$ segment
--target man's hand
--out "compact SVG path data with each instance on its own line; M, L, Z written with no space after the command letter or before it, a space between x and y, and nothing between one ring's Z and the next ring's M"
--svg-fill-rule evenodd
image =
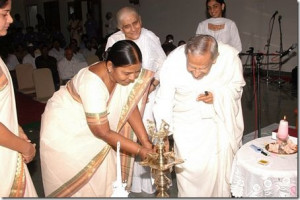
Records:
M211 104L213 103L213 94L211 92L205 91L205 92L204 94L200 94L197 98L197 101L202 101L206 103Z

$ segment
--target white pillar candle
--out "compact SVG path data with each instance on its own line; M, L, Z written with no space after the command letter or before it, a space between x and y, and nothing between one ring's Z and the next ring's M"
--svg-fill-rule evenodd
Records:
M280 120L280 122L277 134L277 138L281 140L287 140L288 138L288 120L287 122L285 115L283 120Z

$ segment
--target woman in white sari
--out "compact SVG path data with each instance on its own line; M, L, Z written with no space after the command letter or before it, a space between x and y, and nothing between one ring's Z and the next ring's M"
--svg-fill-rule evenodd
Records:
M116 179L116 151L110 147L116 148L117 141L120 141L122 151L132 154L138 155L144 158L148 152L151 152L152 145L149 140L140 115L137 105L140 99L147 90L153 77L153 73L147 70L141 69L142 56L138 47L134 42L127 40L123 40L116 43L107 51L105 60L83 69L68 82L66 86L62 86L53 96L48 102L44 113L42 117L40 146L41 144L41 161L43 182L46 196L53 197L108 197L112 195L113 183ZM141 142L142 146L130 140L119 134L126 122L130 124Z
M25 163L31 162L36 153L35 144L31 144L26 135L18 124L15 99L12 80L11 79L10 74L3 60L0 57L0 125L0 156L1 160L0 169L0 197L37 197L36 191ZM3 36L7 34L7 30L9 26L13 21L10 14L11 6L11 0L0 0L0 36Z

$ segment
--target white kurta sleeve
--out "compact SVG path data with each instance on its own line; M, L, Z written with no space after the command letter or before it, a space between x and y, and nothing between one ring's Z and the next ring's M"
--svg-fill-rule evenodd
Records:
M110 37L109 37L106 44L105 51L115 43L115 41Z
M164 52L161 52L164 54L160 54L157 58L158 58L155 62L155 63L157 66L157 70L155 74L155 78L156 80L160 80L160 75L163 64L164 61L166 57Z
M156 70L155 77L156 80L160 80L160 77L161 69L166 58L166 55L161 46L161 45L160 41L158 37L155 38L154 37L150 44L153 54L151 55L150 56L152 67L153 68Z
M232 21L230 29L231 37L231 43L230 45L234 47L240 52L242 51L242 46L239 34L238 29L235 23Z
M174 102L175 88L174 81L174 77L172 74L172 64L173 66L175 65L171 63L173 62L166 61L163 65L160 76L161 76L159 89L158 89L153 108L153 112L156 124L157 129L159 130L162 120L166 121L170 126L170 134L172 134L172 117Z
M125 40L126 39L124 33L121 32L123 31L119 31L111 35L108 39L106 44L105 51L115 43L118 41L123 40Z
M196 32L196 35L200 34L204 34L204 30L203 29L204 23L202 22L201 21L198 25Z
M147 69L151 71L155 72L155 79L160 80L159 76L161 68L166 57L166 56L161 46L160 39L152 32L144 28L143 28L139 39L135 41L139 47L142 53L143 59L143 68Z
M233 152L236 152L239 147L240 147L243 134L244 126L241 103L241 99L243 90L245 83L243 76L242 65L240 58L238 57L237 50L235 54L231 53L227 54L223 52L220 53L223 54L222 58L218 58L219 63L226 66L220 74L222 74L219 82L219 86L215 88L213 92L214 100L213 104L218 117L223 123L224 127L222 127L227 134L228 139Z

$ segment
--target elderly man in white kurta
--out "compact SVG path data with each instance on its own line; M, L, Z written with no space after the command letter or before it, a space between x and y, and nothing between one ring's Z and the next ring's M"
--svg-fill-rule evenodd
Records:
M143 59L142 67L151 71L155 72L154 80L150 87L150 93L148 97L148 101L145 107L143 114L143 121L144 125L147 125L147 120L154 120L153 117L152 109L156 92L156 87L159 83L159 73L166 56L161 46L160 40L154 33L149 30L142 28L142 24L141 17L135 9L131 7L122 7L117 13L117 23L120 30L109 37L106 46L106 50L110 47L116 42L120 40L133 40L137 44L140 49L142 53ZM150 194L154 193L155 189L151 183L150 174L149 168L146 168L139 165L138 162L135 162L134 167L133 177L133 181L131 191L134 192L139 193L143 191ZM130 186L130 180L129 183Z
M212 36L206 35L199 35L190 39L187 44L179 47L170 53L163 66L160 76L160 87L157 94L153 110L157 127L159 127L162 119L170 124L170 131L173 135L175 145L174 148L176 155L184 160L184 163L176 166L175 170L177 179L178 191L178 197L230 197L229 179L232 161L235 153L241 145L241 141L244 127L241 103L241 99L243 88L245 84L242 71L242 65L237 52L233 47L220 42L219 45Z

